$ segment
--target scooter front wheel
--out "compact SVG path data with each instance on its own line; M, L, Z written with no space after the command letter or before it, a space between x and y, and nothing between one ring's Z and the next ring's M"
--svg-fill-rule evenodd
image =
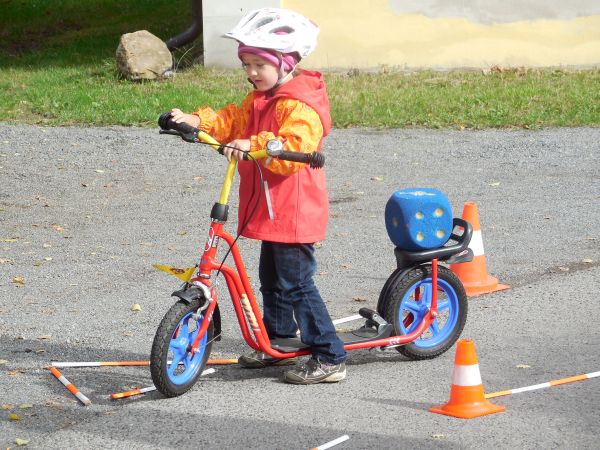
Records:
M150 357L150 366L152 379L158 391L167 397L173 397L181 395L191 389L200 376L205 366L211 351L215 324L211 321L206 332L200 341L197 351L192 354L190 351L204 321L209 319L199 310L201 305L199 300L195 300L190 303L180 300L171 307L162 320L155 334Z
M412 359L417 360L428 359L436 357L448 350L458 339L466 323L468 305L467 298L463 285L456 275L444 266L438 266L438 284L437 288L438 300L437 305L438 315L432 324L416 340L396 348L399 352ZM416 329L430 309L433 290L430 265L422 265L414 268L392 282L386 289L384 303L384 317L388 322L393 324L396 335L407 335Z

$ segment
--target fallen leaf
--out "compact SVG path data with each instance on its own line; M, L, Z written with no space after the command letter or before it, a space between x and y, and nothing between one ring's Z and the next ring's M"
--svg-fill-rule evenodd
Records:
M352 299L356 302L366 302L368 299L361 297L355 297Z
M39 340L47 340L52 338L52 335L41 335L36 338Z
M100 169L96 169L95 172L101 174L105 172L104 170Z
M19 405L19 408L22 409L28 409L33 408L33 405L28 403L23 403Z
M14 282L12 283L24 285L25 283L25 278L23 277L14 277L12 281Z
M15 442L18 445L16 446L21 446L26 445L30 443L30 440L23 439L17 438L16 437Z
M494 186L499 186L500 184L500 182L493 182L488 185L492 186L496 187Z
M380 182L384 180L384 178L380 176L373 176L375 177L371 177L371 180Z
M126 331L122 333L124 335L122 336L126 336L129 337L134 336L134 333L132 332Z
M315 248L318 249L322 248L322 243L320 242L316 242L314 245Z
M15 370L8 371L7 374L9 376L17 376L25 373L25 370L23 369L13 369Z
M138 312L142 310L141 306L139 304L135 304L131 307L131 311L136 312Z
M14 408L14 405L10 404L2 404L1 406L0 404L0 409L5 410L9 410Z
M345 269L347 269L351 268L351 265L347 264L342 264L341 267Z
M8 363L8 361L4 359L0 359L0 365L3 365Z
M592 259L586 258L587 259L583 259L582 262L585 263L590 264L594 262Z
M3 239L0 239L0 242L11 243L18 242L19 238L7 238Z
M181 236L183 236L188 234L188 231L184 230L180 231L178 234Z
M52 247L52 245L48 243L45 243L43 244L42 245L43 248L48 248Z
M20 421L21 419L22 418L18 415L14 413L10 413L8 416L9 420L14 421Z
M356 331L352 328L336 328L336 332L341 333L348 333L354 331Z
M60 232L64 231L64 227L58 224L52 224L51 227L56 231Z
M443 439L445 437L444 434L440 433L432 433L431 436L433 439Z
M44 260L47 261L51 261L54 259L51 257L44 257Z
M517 368L527 369L531 367L530 365L526 364L517 364L516 367Z
M557 268L559 269L559 270L564 272L568 272L570 270L569 267L561 266Z
M12 261L8 259L6 259L0 258L0 264L12 264Z

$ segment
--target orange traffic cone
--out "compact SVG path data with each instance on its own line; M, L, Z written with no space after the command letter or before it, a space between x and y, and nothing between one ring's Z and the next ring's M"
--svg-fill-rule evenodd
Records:
M485 399L484 389L482 383L475 348L474 341L461 339L457 344L457 348L452 376L452 381L450 398L447 404L437 407L430 408L431 412L467 419L489 414L505 411L506 407L493 404Z
M507 289L511 286L499 284L497 278L490 276L487 272L487 266L485 256L477 206L474 202L465 202L462 218L470 223L473 228L473 235L469 246L475 254L471 262L450 265L451 270L457 275L463 284L468 296L474 296Z

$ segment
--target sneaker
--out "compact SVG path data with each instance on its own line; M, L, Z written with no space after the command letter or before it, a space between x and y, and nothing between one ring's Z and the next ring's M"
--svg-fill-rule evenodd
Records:
M258 351L254 351L248 354L244 355L238 358L238 363L242 366L246 368L261 368L270 366L274 366L293 365L298 361L298 357L288 358L275 358L271 357L264 353Z
M338 382L346 378L346 368L345 363L335 364L331 364L319 361L319 360L311 357L306 363L299 366L295 369L288 371L284 374L284 381L289 383L306 385L324 382Z

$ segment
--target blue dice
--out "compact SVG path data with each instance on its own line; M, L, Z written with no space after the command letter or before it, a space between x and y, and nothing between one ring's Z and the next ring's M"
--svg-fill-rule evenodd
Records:
M445 194L435 188L410 188L395 192L387 202L385 210L385 221L388 234L395 246L401 249L409 251L420 251L442 247L448 240L452 231L453 217L450 203Z

